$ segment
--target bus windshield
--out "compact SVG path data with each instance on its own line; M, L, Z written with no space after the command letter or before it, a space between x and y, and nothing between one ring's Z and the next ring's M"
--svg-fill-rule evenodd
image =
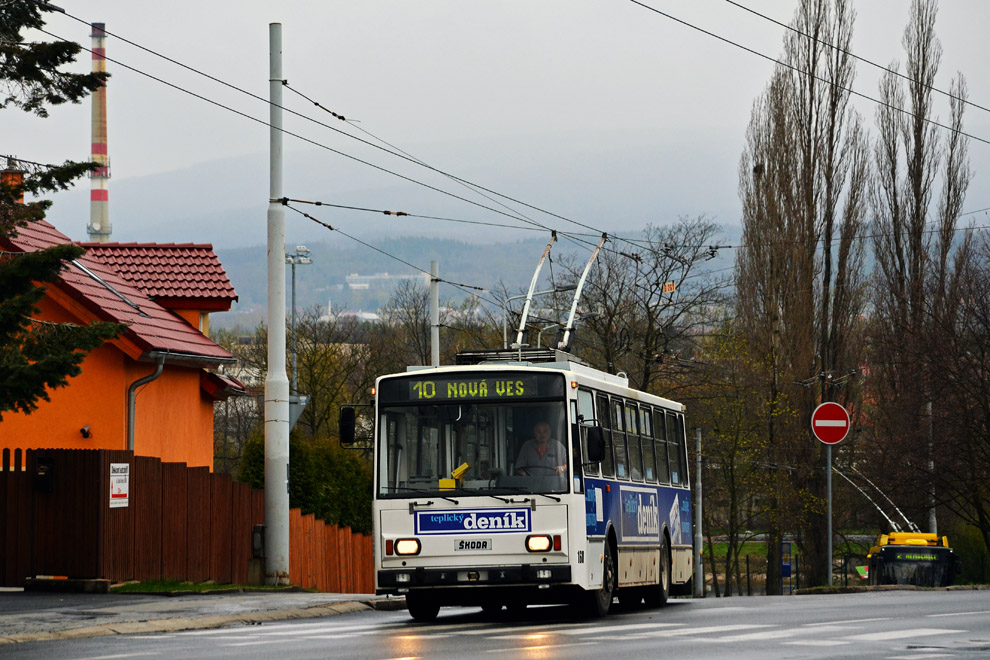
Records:
M568 491L568 475L571 469L566 440L565 408L563 400L531 402L448 401L430 404L383 406L379 409L379 463L377 479L378 498L404 498L479 495L511 496L515 494L562 493Z

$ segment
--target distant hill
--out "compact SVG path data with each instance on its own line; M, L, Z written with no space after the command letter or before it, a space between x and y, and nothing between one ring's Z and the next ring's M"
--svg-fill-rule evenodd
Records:
M404 237L379 240L375 246L392 257L358 244L342 247L326 242L307 242L306 247L311 250L312 265L296 266L297 306L303 308L318 306L326 308L331 301L335 310L374 311L388 298L389 289L350 290L345 278L351 274L371 275L379 273L394 275L417 274L417 270L396 260L401 260L428 270L432 260L437 260L441 280L490 289L502 282L513 291L523 290L528 286L546 242L544 238L508 243L473 244L449 239ZM240 296L233 313L216 315L213 321L220 327L229 327L235 324L251 327L264 318L267 296L266 247L215 250ZM441 298L462 299L469 293L448 284L441 284ZM290 269L286 266L287 301L291 295ZM554 252L558 260L568 251L562 247ZM544 279L549 277L551 269L548 263L543 270ZM491 300L492 294L486 291L478 294ZM555 271L557 278L563 272L558 265Z
M736 164L714 159L723 147L707 136L682 136L661 146L644 142L641 134L605 133L515 136L498 139L412 145L409 150L435 167L549 212L545 213L487 192L472 190L457 181L376 150L360 151L349 146L343 151L388 170L391 174L326 151L287 151L284 163L284 194L290 198L380 210L401 211L433 218L396 217L353 210L296 204L298 208L359 239L369 241L411 235L450 239L472 243L509 243L532 236L534 225L565 231L622 233L638 231L648 223L667 225L681 216L708 215L722 222L737 215ZM223 250L265 244L268 200L268 155L262 152L191 165L184 169L128 179L124 170L116 169L110 183L110 217L113 241L208 242ZM47 218L73 239L85 240L90 196L84 179L75 189L55 195ZM289 210L285 218L288 244L322 241L343 245L349 241ZM463 219L487 224L465 224Z

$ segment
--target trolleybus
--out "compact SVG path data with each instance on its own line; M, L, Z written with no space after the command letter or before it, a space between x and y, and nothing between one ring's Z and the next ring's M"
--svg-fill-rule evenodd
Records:
M458 355L457 366L411 368L405 373L382 376L376 380L374 431L374 537L376 594L404 594L413 619L433 620L444 605L480 606L488 613L539 603L570 603L593 617L607 614L615 596L623 602L662 606L672 591L687 591L692 573L692 518L683 404L629 388L628 378L592 369L568 354L550 349L482 351ZM354 442L354 408L345 408L341 415L341 442ZM530 441L536 426L545 443Z

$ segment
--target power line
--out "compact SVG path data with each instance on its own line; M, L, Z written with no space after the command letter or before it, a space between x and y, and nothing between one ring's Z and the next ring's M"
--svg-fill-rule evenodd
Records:
M404 217L433 220L457 223L480 225L530 231L544 231L543 227L523 227L516 225L512 225L481 221L418 214L404 211L393 211L346 205L317 201L311 201L299 199L286 198L286 201L290 202L348 210L381 214L389 216Z
M807 34L800 30L732 0L724 0L730 4L791 31L803 37L814 41L871 66L901 78L913 84L919 84L928 89L948 97L953 100L958 101L984 111L990 112L990 108L978 104L939 89L931 85L924 84L906 75L879 64L811 35Z
M355 237L307 213L288 204L286 200L279 200L289 209L330 230L338 233L351 240L422 273L432 277L432 273L373 245ZM483 292L488 292L485 288L438 278L438 282L445 283L465 291L469 290ZM479 298L497 306L501 306L500 304L477 294L471 293Z
M468 188L507 210L508 214L475 202L331 148L283 129L284 133L392 175L454 198L532 225L548 231L554 229L539 223L485 194L487 193L592 231L597 235L605 233L600 229L495 191L432 166L406 152L348 120L344 116L329 109L320 103L292 87L284 80L284 86L321 109L388 147L384 148L340 129L283 106L276 106L289 113L367 145L408 161L448 178ZM220 84L270 105L269 100L114 33L106 30L106 34ZM105 58L109 61L146 76L152 79L268 126L268 123L245 114L110 58ZM85 25L91 23L67 13L65 15ZM55 38L68 41L49 32L41 31ZM589 247L594 246L593 242L589 241L584 244ZM83 50L90 51L80 45Z
M990 140L979 137L962 131L958 131L937 121L917 115L910 111L890 104L878 99L817 75L803 70L798 67L765 54L671 15L637 0L628 0L632 3L699 32L774 63L802 75L808 76L818 81L867 100L875 104L920 120L924 122L982 143L990 145Z
M344 116L329 109L313 99L292 88L287 81L282 81L284 86L321 109L390 148L385 148L283 106L278 107L292 114L362 143L413 163L440 174L472 189L486 192L562 220L576 224L590 230L601 233L598 229L507 196L434 167L398 148L348 120ZM106 34L176 65L237 91L268 104L270 100L264 98L142 45L110 32L106 30ZM91 24L80 18L65 12L65 15L87 26ZM499 202L483 195L488 199L507 208ZM121 64L107 57L110 62Z
M460 179L450 174L436 168L395 145L348 120L343 116L327 108L322 104L289 85L288 81L282 82L286 88L338 119L346 122L359 131L388 148L383 150L393 155L406 158L414 163L438 173L509 211L531 221L532 219L482 191L477 185ZM349 134L341 133L366 144L367 142Z

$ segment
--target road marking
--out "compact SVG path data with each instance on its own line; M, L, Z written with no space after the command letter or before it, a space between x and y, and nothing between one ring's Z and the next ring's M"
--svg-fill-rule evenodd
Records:
M156 652L145 652L141 653L136 653L122 654L99 656L95 656L87 658L77 659L80 660L114 660L124 658L140 657L145 656L160 655Z
M927 617L932 618L939 617L962 616L969 616L985 614L990 614L990 611L984 610L985 611L962 612L926 615Z
M609 626L605 625L587 628L574 628L554 631L562 634L575 635L580 635L595 634L601 632L607 633L637 629L649 628L674 627L679 625L683 626L685 624L678 624L650 622L651 623L632 624Z
M860 641L886 641L916 637L946 634L955 634L968 632L964 630L936 629L920 628L919 629L901 630L862 634L843 637L842 639Z
M593 641L583 641L570 643L541 645L537 646L509 647L497 649L487 649L486 652L491 653L507 653L516 654L524 652L540 651L550 649L569 647L587 646L597 643Z
M803 630L796 628L762 631L737 635L733 635L717 638L702 640L716 643L739 642L779 639L810 633L832 633L860 629L860 626L846 626L822 625L809 630Z
M238 647L273 644L284 644L286 640L276 639L272 639L270 640L259 640L240 642L233 642L220 645L227 647Z
M882 618L872 618L823 622L807 624L803 624L804 627L813 627L847 624L856 624L870 622L887 621L892 619L889 617L884 617Z
M730 632L742 630L751 630L761 628L769 628L774 627L769 625L762 625L732 624L734 625L698 627L690 627L673 630L668 630L634 634L628 637L638 638L682 636L704 635L722 632Z
M850 642L835 640L798 640L794 641L782 642L782 645L806 646L813 647L829 647L849 644Z
M384 627L396 627L393 625L370 624L347 626L338 624L330 625L323 623L298 623L294 624L282 624L254 626L247 626L209 630L185 631L179 634L186 636L223 635L249 635L272 634L281 631L294 631L301 632L314 629L329 631L334 631L338 630L345 631L376 629Z
M888 660L921 660L941 658L954 657L951 654L933 653L927 654L917 654L913 655L891 656L886 659Z

